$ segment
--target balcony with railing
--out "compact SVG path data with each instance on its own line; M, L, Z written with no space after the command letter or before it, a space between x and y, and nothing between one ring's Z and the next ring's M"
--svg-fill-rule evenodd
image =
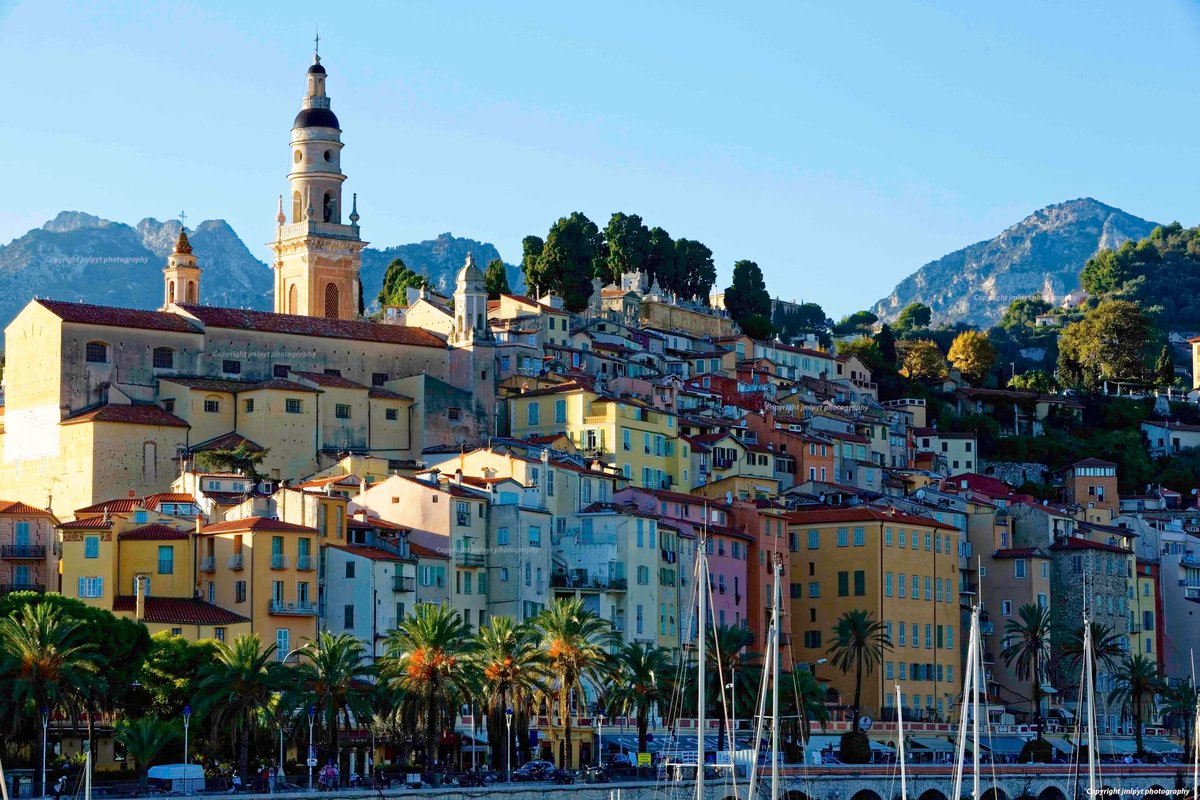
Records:
M46 553L46 548L42 545L5 545L0 548L0 558L8 560L41 560L45 559Z
M318 608L316 603L308 602L296 602L290 603L276 600L272 600L269 605L269 614L279 616L316 616L318 612Z
M227 563L227 568L236 571L244 569L244 554L239 553L229 555Z
M485 556L481 553L475 553L464 551L457 551L455 554L455 562L458 567L471 567L473 568L485 566Z
M415 577L406 577L397 575L393 577L393 592L414 592L416 587Z
M284 570L289 568L290 564L290 560L287 555L278 553L273 553L271 557L271 569L276 570Z
M301 554L297 556L296 569L302 571L312 571L316 569L316 558L310 554Z
M0 583L0 595L4 595L15 592L36 592L41 593L45 592L45 586L40 583Z
M627 578L623 576L617 577L592 573L585 569L574 569L568 573L560 572L552 573L550 583L552 588L583 589L592 589L614 591L627 591Z
M215 556L206 556L201 558L199 568L201 572L207 573L211 573L215 572L216 566L216 561Z

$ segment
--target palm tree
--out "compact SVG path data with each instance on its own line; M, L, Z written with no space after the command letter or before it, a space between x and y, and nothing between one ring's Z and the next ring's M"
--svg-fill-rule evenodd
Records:
M123 744L128 755L134 760L140 781L144 782L148 769L166 746L174 742L180 736L175 725L156 716L129 721L124 719L116 724L115 739Z
M638 752L647 752L647 736L650 712L655 703L661 705L669 701L672 695L671 680L674 669L672 656L669 650L654 645L646 646L636 642L624 645L617 658L617 664L608 693L609 708L628 716L631 710L637 719Z
M585 682L597 686L601 685L610 662L608 649L617 643L611 625L593 612L585 609L580 599L558 599L542 611L533 621L547 659L547 667L551 685L546 687L556 693L560 720L564 727L564 753L561 766L571 768L571 730L570 699L573 691L582 700L585 696Z
M755 676L749 668L760 660L759 654L745 651L753 638L749 629L736 626L718 625L715 630L710 628L706 635L706 673L711 683L707 694L716 696L721 712L718 719L718 750L725 747L726 720L730 718L731 707L736 720L739 709L746 710L747 704L753 704L756 689ZM736 741L736 730L733 736Z
M212 662L204 666L200 673L193 704L200 715L211 715L214 725L229 724L238 735L238 764L241 776L249 775L249 753L250 741L257 726L259 709L269 706L273 694L284 686L284 667L275 659L277 647L274 643L264 648L257 634L237 636L231 643L219 642Z
M1153 715L1156 697L1163 691L1162 683L1157 673L1157 665L1154 661L1141 654L1136 654L1129 657L1113 675L1115 684L1109 695L1109 703L1119 703L1124 713L1129 713L1134 723L1138 758L1144 755L1143 730L1143 720L1146 715Z
M367 654L360 640L348 633L334 634L322 631L315 640L308 641L298 652L299 663L292 677L299 685L303 706L315 708L336 763L340 764L340 740L339 717L344 719L344 727L349 730L352 720L361 721L370 717L372 685L369 681L375 671L367 661ZM289 707L296 708L301 703L288 703Z
M875 620L872 613L861 609L855 609L846 612L838 619L833 629L834 641L828 649L831 664L847 675L853 669L855 673L855 692L853 706L853 733L860 733L861 690L864 672L870 674L876 666L882 662L883 652L891 650L892 645L882 622Z
M385 645L386 655L380 666L380 672L384 679L395 688L405 691L417 707L417 713L424 721L424 751L427 767L433 769L436 759L435 743L437 730L452 717L460 699L471 695L472 677L466 659L475 648L471 629L458 612L438 604L422 603L416 606L414 614L405 618L389 634Z
M830 720L829 710L826 704L827 690L819 681L809 665L797 665L791 673L783 676L780 688L780 703L781 729L783 733L787 760L803 759L803 747L808 741L811 721L819 723L823 731Z
M1195 716L1199 697L1190 676L1172 686L1164 688L1162 695L1164 703L1164 719L1169 726L1177 731L1183 739L1185 759L1190 758Z
M1120 666L1125 656L1124 636L1115 632L1112 625L1089 621L1092 645L1093 675L1098 674L1098 667L1103 665L1108 673L1114 673ZM1082 663L1082 656L1084 648L1084 628L1082 624L1078 628L1072 629L1063 639L1060 646L1063 657L1070 662L1077 671Z
M1049 662L1050 645L1053 631L1049 609L1038 604L1025 604L1018 611L1018 619L1009 619L1005 625L1005 640L1009 642L1000 653L1007 667L1015 665L1017 679L1030 681L1032 712L1037 741L1041 742L1043 731L1041 712L1044 671Z
M81 623L64 618L57 607L40 603L23 605L18 613L0 620L0 673L9 705L19 714L36 721L42 713L52 714L71 700L85 694L97 668L98 655L95 644L84 642Z
M528 624L516 624L510 617L496 616L478 631L478 648L469 658L480 679L480 700L487 717L488 738L492 753L493 768L504 768L511 752L516 749L520 758L520 746L514 748L514 742L506 739L510 730L509 722L505 717L506 710L512 708L518 743L528 741L519 733L528 726L528 720L535 696L542 691L544 672L544 655L538 648L538 633Z

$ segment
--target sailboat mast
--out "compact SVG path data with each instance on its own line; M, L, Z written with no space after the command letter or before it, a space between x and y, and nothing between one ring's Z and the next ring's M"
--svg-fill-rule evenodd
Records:
M697 800L704 800L704 768L706 721L705 717L706 655L706 645L708 576L707 555L708 532L707 528L709 513L706 503L704 509L704 524L698 548L697 593L698 597L697 670L697 749L696 784Z
M972 688L976 679L977 660L974 656L979 644L979 630L976 622L978 618L978 606L973 606L972 611L972 621L969 633L967 652L964 674L964 680L954 774L954 798L961 798L964 773L965 753L969 715L972 708ZM973 754L974 760L978 760L977 743Z
M779 713L780 633L779 617L781 601L781 555L775 553L773 567L775 582L772 598L772 617L774 621L772 628L772 647L773 653L770 665L772 690L772 735L771 758L771 799L776 800L780 797L779 788L779 742L780 736Z
M972 722L973 751L972 755L973 799L979 800L980 796L981 741L979 736L980 718L980 687L983 675L982 662L982 646L979 622L979 609L977 604L973 610L971 621L972 627L972 640L976 646L971 653L971 657L974 662L972 672L972 699L973 703Z
M1083 647L1085 665L1084 669L1085 685L1085 700L1087 704L1087 712L1086 723L1088 738L1088 797L1095 797L1097 786L1097 768L1096 751L1097 747L1093 665L1093 646L1089 619L1085 615L1083 625Z
M1193 752L1193 791L1192 796L1193 800L1198 800L1200 789L1200 737L1200 704L1198 700L1196 708L1193 726L1192 746Z
M901 703L901 693L900 686L897 682L895 689L897 713L898 736L897 741L900 766L901 796L901 800L907 800L906 746L905 745L903 721L903 707Z

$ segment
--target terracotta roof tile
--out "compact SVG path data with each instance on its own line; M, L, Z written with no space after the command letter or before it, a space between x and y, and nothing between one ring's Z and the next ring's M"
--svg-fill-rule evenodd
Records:
M200 330L185 318L172 313L95 305L43 299L37 299L36 302L53 313L65 322L93 325L156 330L199 334Z
M381 548L361 545L349 545L327 544L326 547L339 550L368 559L378 561L391 561L400 562L408 560L397 554Z
M883 522L912 525L917 525L948 530L959 530L954 527L932 519L899 512L894 513L868 506L858 506L847 508L830 508L818 510L797 510L786 516L788 520L799 525L844 522Z
M253 441L235 432L230 432L193 445L189 448L191 453L213 450L235 449L243 444L251 451L262 452L265 448ZM218 477L233 477L244 478L247 476L228 474L220 475L206 472L205 476Z
M225 521L204 527L201 531L202 534L214 534L228 532L288 532L308 534L314 534L319 533L316 529L279 520L262 517L250 517L242 519Z
M319 393L317 389L292 381L279 378L274 378L258 382L242 390L248 392L264 390L277 390L294 391L312 393Z
M81 529L90 530L112 528L112 523L111 519L106 520L103 516L90 516L63 523L58 526L61 529Z
M303 371L292 371L290 374L312 382L320 386L325 386L335 388L360 389L367 389L368 387L363 384L350 380L339 375L333 375L322 373Z
M333 338L445 349L445 342L429 332L419 328L354 320L342 320L279 314L263 311L184 305L182 309L199 320L207 327L224 328L301 336Z
M437 551L433 549L414 542L410 542L410 551L413 556L425 558L431 558L444 560L448 560L448 555Z
M75 510L75 517L91 516L106 513L129 513L141 505L141 500L137 498L117 498L100 502L84 508Z
M400 400L412 402L414 398L380 387L371 387L368 393L368 397L372 399L381 399Z
M181 493L165 492L148 496L143 499L143 505L152 509L162 503L196 503L195 499L193 495L189 493Z
M91 422L101 422L150 425L168 427L190 427L189 423L155 405L127 405L109 404L94 409L77 413L63 420L60 424L67 425Z
M251 386L254 382L231 379L223 379L198 376L162 376L159 381L174 383L185 387L202 391L215 392L234 394Z
M246 617L199 599L147 596L144 601L145 622L157 623L228 625L250 621ZM113 602L113 612L136 612L136 598L132 596L116 596Z
M45 517L52 517L53 515L47 510L35 508L19 501L6 501L0 500L0 515L38 516Z
M189 531L181 531L162 524L155 523L121 533L118 538L122 540L143 541L189 540L190 536Z

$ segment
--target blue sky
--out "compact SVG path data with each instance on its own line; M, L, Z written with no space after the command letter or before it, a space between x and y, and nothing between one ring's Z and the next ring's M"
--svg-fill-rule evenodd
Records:
M820 301L833 316L867 306L922 263L998 232L1042 205L1088 195L1148 219L1199 223L1200 7L1184 2L824 3L335 3L64 3L0 1L0 45L6 76L0 135L5 191L0 192L0 243L69 208L133 224L143 217L225 218L262 259L288 165L288 137L318 24L333 106L343 124L348 191L358 192L364 237L381 246L426 239L445 231L493 242L511 263L519 259L521 238L578 209L603 226L612 211L626 211L713 248L723 283L736 259L756 259L778 297Z

